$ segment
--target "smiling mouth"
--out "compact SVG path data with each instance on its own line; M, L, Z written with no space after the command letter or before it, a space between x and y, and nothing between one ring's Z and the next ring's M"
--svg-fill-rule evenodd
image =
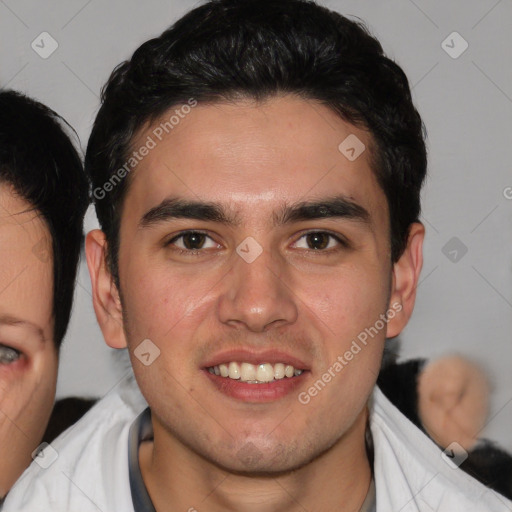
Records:
M304 370L298 369L291 365L283 363L269 364L271 363L263 363L255 365L247 362L238 362L233 361L209 367L207 369L209 373L223 378L235 380L250 384L264 384L284 379L288 379L300 376Z

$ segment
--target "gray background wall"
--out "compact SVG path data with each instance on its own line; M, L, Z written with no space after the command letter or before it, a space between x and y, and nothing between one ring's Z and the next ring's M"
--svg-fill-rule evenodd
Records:
M350 1L335 0L319 2L344 14L363 18L381 41L386 51L402 65L410 80L416 102L429 132L430 176L424 192L424 217L427 230L424 265L415 315L402 336L402 357L435 357L454 352L464 353L485 367L493 381L492 410L485 434L512 450L512 173L512 2L508 0L465 0L449 1L396 0L384 1L370 0ZM158 34L198 2L187 0L109 0L60 0L41 2L22 0L0 0L0 86L19 89L51 106L74 126L85 146L99 102L99 92L114 66L130 55L143 41ZM118 381L121 371L115 366L111 351L104 344L93 313L87 269L82 264L70 331L63 347L58 395L103 395ZM87 229L97 226L94 212L88 212ZM54 53L47 55L57 43Z

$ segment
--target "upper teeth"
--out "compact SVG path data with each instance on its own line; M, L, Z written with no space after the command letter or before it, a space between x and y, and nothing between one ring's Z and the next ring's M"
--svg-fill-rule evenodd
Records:
M296 369L291 365L286 365L282 363L278 363L273 365L269 363L264 363L255 365L245 362L240 363L236 362L228 362L230 363L221 364L208 368L209 372L218 376L227 377L233 379L251 383L264 382L269 382L287 377L299 376L304 370Z

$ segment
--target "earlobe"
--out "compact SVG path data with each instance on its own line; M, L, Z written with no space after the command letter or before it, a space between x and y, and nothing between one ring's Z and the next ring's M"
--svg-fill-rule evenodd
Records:
M407 246L398 261L394 264L392 274L392 287L390 299L390 305L397 304L401 305L400 311L394 317L388 321L387 328L386 337L391 338L397 336L403 330L412 314L414 307L418 282L423 262L423 253L422 253L425 230L423 224L417 222L410 225Z
M107 242L104 233L100 230L95 229L88 233L86 238L85 245L86 258L91 280L93 303L96 316L106 342L111 348L122 348L126 347L126 340L124 335L122 309L119 293L110 273L106 263L106 257Z

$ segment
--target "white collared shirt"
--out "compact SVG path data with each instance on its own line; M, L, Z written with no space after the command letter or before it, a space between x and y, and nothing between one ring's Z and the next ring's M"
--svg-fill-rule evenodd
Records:
M82 419L53 442L50 448L58 453L58 458L46 469L34 461L7 496L2 512L133 512L128 466L128 437L130 426L147 405L133 381L126 381L95 405ZM374 447L374 474L378 512L512 512L512 502L481 484L459 469L453 469L443 457L439 448L391 404L379 389L375 388L370 405L370 424Z
M374 470L377 500L377 512L512 512L512 502L474 479L462 470L441 451L437 445L411 422L376 388L373 394L373 403L371 409L370 424L374 445Z

